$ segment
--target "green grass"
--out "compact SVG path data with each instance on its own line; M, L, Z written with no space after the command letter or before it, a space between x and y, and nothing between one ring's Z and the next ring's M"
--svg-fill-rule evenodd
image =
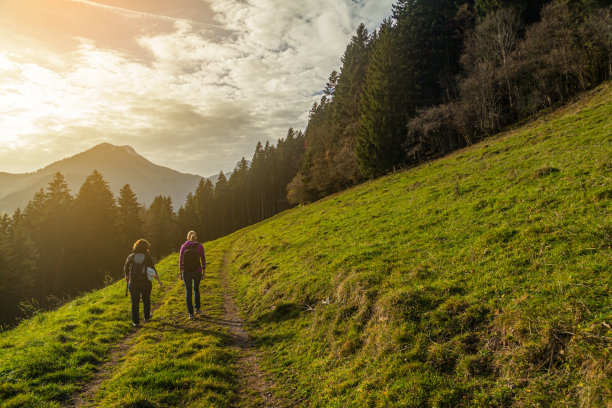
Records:
M145 323L127 345L126 352L111 369L111 374L92 397L91 406L116 407L166 407L185 406L228 407L236 396L234 354L228 346L230 339L224 327L216 324L223 315L219 270L225 248L215 248L214 243L206 245L209 262L206 278L201 286L202 305L207 317L189 321L184 300L184 284L178 280L178 255L170 256L157 265L160 277L169 290L161 300L161 288L154 282L152 303L162 302L149 323ZM129 298L125 297L125 282L119 283L86 295L69 303L55 311L44 313L26 321L13 330L2 333L0 340L0 406L5 407L58 407L80 392L82 386L93 378L95 369L108 359L111 348L132 331Z
M311 205L294 209L245 232L226 238L234 241L231 268L239 303L265 355L264 368L277 374L278 393L304 406L331 407L361 406L444 407L605 407L610 400L611 299L610 295L612 224L610 215L612 192L612 84L606 83L580 101L519 128L439 160L364 184Z
M49 407L58 406L69 399L72 394L79 389L79 384L88 380L92 377L96 366L108 359L110 349L133 329L131 323L129 297L125 297L125 282L122 281L103 289L89 293L68 303L54 311L41 313L23 322L13 330L0 333L0 402L2 407ZM177 272L168 270L168 260L158 264L161 280L167 284L176 280ZM152 304L160 299L160 290L155 286L152 296Z
M228 347L230 339L225 330L214 323L223 317L223 302L219 276L223 255L223 248L211 248L207 245L207 256L210 260L207 270L207 277L201 284L202 304L205 317L200 316L194 321L189 321L184 301L185 291L182 281L178 283L165 298L164 303L155 313L151 322L145 325L133 340L130 348L123 361L114 371L114 375L103 384L93 406L116 407L227 407L235 396L234 354ZM178 256L172 256L169 261L172 269L178 272Z
M187 321L182 283L177 281L177 255L166 258L158 266L162 280L171 287L162 300L159 288L154 286L153 302L162 301L152 320L138 331L93 398L93 407L250 406L256 401L238 401L237 352L221 319L223 315L220 275L225 256L238 303L260 352L265 376L275 378L274 394L291 406L330 407L607 407L611 400L612 299L610 295L612 248L612 83L606 83L573 104L442 159L376 180L308 206L300 207L206 245L209 266L202 293L207 317ZM38 314L12 330L0 333L0 406L5 407L59 407L80 391L110 354L110 350L130 332L129 299L124 297L124 283L120 282L70 302L56 311Z

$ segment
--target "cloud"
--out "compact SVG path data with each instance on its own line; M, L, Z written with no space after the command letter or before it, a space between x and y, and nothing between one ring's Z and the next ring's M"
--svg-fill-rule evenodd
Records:
M231 169L242 156L250 158L258 141L272 141L285 136L288 127L302 128L306 125L307 113L331 71L338 68L345 47L360 21L374 29L390 12L392 1L314 0L303 2L288 2L277 0L209 0L210 21L204 23L180 16L167 17L156 9L151 11L125 9L86 0L71 0L103 13L111 12L141 25L128 40L140 49L135 51L121 47L102 47L94 38L76 36L72 38L76 47L61 53L29 47L14 49L0 48L0 153L1 171L29 171L104 141L119 144L128 144L154 162L186 172L208 175ZM150 20L163 19L163 25L151 25ZM167 2L149 2L160 9ZM25 163L20 157L33 157Z

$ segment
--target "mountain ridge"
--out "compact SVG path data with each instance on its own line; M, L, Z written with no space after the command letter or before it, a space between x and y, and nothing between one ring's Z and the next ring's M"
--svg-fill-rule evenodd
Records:
M95 170L99 171L104 177L114 194L117 195L121 187L126 184L130 185L140 201L146 205L150 204L156 195L170 196L175 207L183 204L187 194L194 190L202 176L182 172L166 167L155 164L136 152L134 148L128 145L119 146L104 142L77 154L61 159L33 172L23 173L0 172L0 211L11 212L19 207L23 208L36 192L42 188L46 188L55 173L59 172L64 175L72 193L76 193L88 175Z

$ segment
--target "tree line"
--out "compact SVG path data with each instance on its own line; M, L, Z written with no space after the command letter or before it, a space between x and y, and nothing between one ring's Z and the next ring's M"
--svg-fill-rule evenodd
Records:
M304 137L301 132L289 129L288 134L275 145L258 143L250 165L244 157L228 178L221 171L215 185L208 179L201 179L195 191L187 196L185 204L175 211L171 198L157 195L147 209L140 202L128 183L121 188L118 197L114 196L102 174L97 171L88 176L76 195L72 194L62 174L57 172L46 188L36 193L23 210L18 208L12 215L4 214L0 219L0 325L12 325L19 319L39 310L57 306L76 294L114 282L123 276L123 264L135 240L144 237L152 243L151 254L157 259L176 251L185 238L187 230L196 230L201 241L208 241L262 220L290 207L286 197L285 187L298 169L303 152Z
M23 208L0 218L0 325L9 324L39 308L52 307L66 298L122 277L122 264L136 238L146 237L152 244L152 255L158 259L178 248L187 230L196 230L201 241L209 241L265 219L299 203L307 203L372 178L443 155L476 142L547 107L554 106L612 76L612 13L608 1L596 0L399 0L393 7L392 16L372 33L360 24L342 56L340 69L331 73L319 101L312 106L305 132L290 129L275 145L258 143L250 163L244 157L228 177L221 171L215 184L204 178L176 211L170 198L158 195L147 209L126 184L115 198L101 174L94 170L74 196L60 173Z
M374 33L368 33L364 25L360 25L344 52L341 69L331 73L320 100L313 105L305 132L306 150L302 166L288 187L288 198L293 204L310 202L370 178L441 156L476 142L544 109L566 101L577 93L589 89L612 76L612 19L609 1L583 0L471 0L399 0L393 7L393 14Z

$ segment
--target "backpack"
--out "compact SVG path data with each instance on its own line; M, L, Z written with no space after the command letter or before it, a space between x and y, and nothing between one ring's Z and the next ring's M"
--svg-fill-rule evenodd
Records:
M201 266L200 258L200 254L198 251L198 246L190 246L184 251L183 256L183 268L184 272L188 273L192 273L197 271Z
M130 281L148 281L146 270L146 256L143 254L133 254L130 263Z

